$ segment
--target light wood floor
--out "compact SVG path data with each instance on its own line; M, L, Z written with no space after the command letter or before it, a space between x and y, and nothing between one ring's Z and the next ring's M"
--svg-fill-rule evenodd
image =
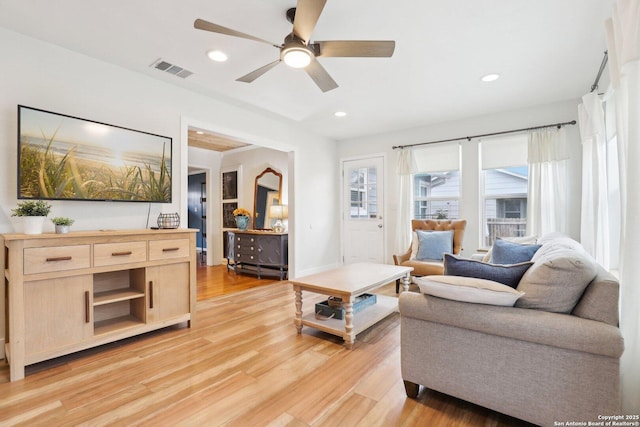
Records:
M285 282L259 281L259 287L200 301L197 308L197 323L194 328L172 327L29 367L25 380L9 383L7 364L0 364L0 425L51 426L63 425L236 426L522 426L526 423L430 390L422 390L417 400L407 398L400 378L399 317L395 314L359 335L352 351L346 350L338 338L307 327L300 336L293 325L294 297L291 285ZM394 283L383 288L387 295L395 295ZM305 304L312 304L315 296L304 294Z

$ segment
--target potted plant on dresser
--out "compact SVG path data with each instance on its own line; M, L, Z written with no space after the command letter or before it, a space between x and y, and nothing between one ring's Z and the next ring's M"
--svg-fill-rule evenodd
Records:
M41 200L36 201L32 200L26 200L26 201L18 203L17 208L12 209L12 216L20 217L22 221L23 231L24 234L42 234L44 222L44 220L50 212L51 208L50 204Z
M64 217L55 217L51 219L51 220L55 226L55 230L57 234L65 234L69 232L69 228L74 222L74 220L70 218Z

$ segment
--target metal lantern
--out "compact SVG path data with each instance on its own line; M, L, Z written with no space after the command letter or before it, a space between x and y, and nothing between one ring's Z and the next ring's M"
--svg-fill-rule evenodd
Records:
M170 213L166 214L162 213L158 216L157 224L160 229L175 229L179 227L180 223L180 218L177 212L175 213Z

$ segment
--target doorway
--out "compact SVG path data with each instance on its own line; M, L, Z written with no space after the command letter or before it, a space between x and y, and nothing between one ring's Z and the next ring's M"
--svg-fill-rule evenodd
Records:
M207 250L206 241L207 234L206 219L206 204L207 200L206 195L206 173L201 172L188 175L188 228L198 229L196 236L196 248L198 252L198 263L206 263L206 254Z

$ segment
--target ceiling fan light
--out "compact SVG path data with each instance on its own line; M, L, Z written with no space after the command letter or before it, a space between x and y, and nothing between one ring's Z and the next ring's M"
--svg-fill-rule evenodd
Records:
M283 53L283 59L285 63L289 66L293 68L304 68L310 64L311 60L311 53L307 49L299 47L293 47L284 50Z

